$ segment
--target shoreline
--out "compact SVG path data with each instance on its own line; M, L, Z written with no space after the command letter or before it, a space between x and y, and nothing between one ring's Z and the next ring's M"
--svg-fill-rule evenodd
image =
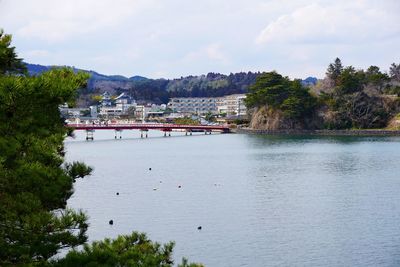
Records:
M238 128L234 131L239 134L245 134L268 135L299 135L322 136L400 136L400 130L373 130L369 129L351 130L265 130L246 128Z

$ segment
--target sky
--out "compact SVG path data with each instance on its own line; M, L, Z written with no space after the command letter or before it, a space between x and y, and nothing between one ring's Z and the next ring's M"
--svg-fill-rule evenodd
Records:
M0 0L0 26L5 32L13 35L13 43L18 53L26 62L45 65L66 65L107 74L117 74L129 77L139 75L151 78L178 78L182 76L205 74L209 72L217 72L226 74L243 71L276 71L292 78L304 78L310 76L323 77L327 67L336 57L340 57L344 65L351 65L357 68L365 68L374 64L386 72L392 62L400 63L400 0L314 0L199 0L195 1L179 0Z

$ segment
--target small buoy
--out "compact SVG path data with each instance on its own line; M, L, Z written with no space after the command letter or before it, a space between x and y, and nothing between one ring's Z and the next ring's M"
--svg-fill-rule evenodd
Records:
M117 192L116 195L119 195L119 192Z
M158 188L153 188L154 191L158 190L156 189Z
M153 168L149 168L150 172L152 169Z
M162 183L162 181L159 182Z
M181 185L179 185L178 188L181 188Z
M202 229L202 226L198 226L197 229L200 230Z
M109 223L111 225L113 225L113 220L110 220Z

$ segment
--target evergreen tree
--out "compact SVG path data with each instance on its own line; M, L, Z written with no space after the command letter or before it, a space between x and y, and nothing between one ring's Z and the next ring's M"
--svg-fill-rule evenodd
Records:
M343 66L340 59L338 58L336 58L334 62L334 63L329 64L326 74L336 85L337 81L337 80L341 73L343 69Z
M58 106L63 103L73 101L78 87L83 86L87 78L86 74L75 74L71 69L58 69L36 77L14 76L0 76L0 265L15 264L42 263L57 253L59 249L78 246L86 242L86 216L80 212L76 212L66 208L66 203L73 191L73 183L76 178L85 176L90 173L91 169L81 163L64 164L63 140L67 132L59 115Z
M337 79L337 87L336 89L339 94L346 94L358 92L362 90L364 85L365 85L365 75L363 70L359 71L355 70L355 68L351 66L347 66L349 67L344 68L336 79Z
M23 64L22 59L18 58L14 47L11 46L12 36L8 34L4 34L4 30L0 29L0 75L8 73L9 74L25 73L26 71L26 67L24 63Z
M129 235L120 236L114 240L106 239L103 241L94 242L90 245L84 245L83 250L74 250L71 252L64 258L60 260L52 262L55 267L95 266L102 266L106 267L111 266L131 266L140 267L155 266L172 267L173 265L172 254L174 243L170 242L162 246L158 243L153 242L147 238L145 234L135 232ZM186 259L183 259L181 264L177 267L202 267L202 265L196 264L189 264Z
M24 68L19 65L23 62L18 59L15 53L0 53L0 97L0 266L136 266L161 266L170 267L173 263L171 259L173 243L161 246L148 240L144 234L133 233L129 236L122 236L113 241L107 239L88 246L86 232L88 227L86 215L80 211L71 210L65 205L73 192L73 184L77 178L82 178L91 173L92 169L81 162L65 163L63 142L66 135L71 134L71 130L65 127L58 108L61 104L74 102L77 94L77 89L85 86L88 74L76 73L71 69L55 69L38 76L30 77L22 75ZM62 249L70 249L84 244L85 249L82 253L72 249L63 260L48 261ZM190 264L183 260L181 267L194 267L202 265ZM8 50L11 38L8 34L5 51L14 51L14 49Z
M249 92L245 100L247 107L257 107L265 105L268 105L276 108L280 106L284 100L288 97L290 85L290 81L287 77L283 77L283 76L274 71L272 72L264 73L258 76L254 84L249 88Z
M392 63L390 69L390 77L395 81L400 82L400 64L398 64Z

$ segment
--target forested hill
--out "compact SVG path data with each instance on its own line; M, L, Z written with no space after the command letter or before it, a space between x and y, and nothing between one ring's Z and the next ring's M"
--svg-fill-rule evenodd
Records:
M150 101L158 103L167 103L170 97L209 97L220 96L238 93L247 93L249 85L255 82L256 77L260 75L260 72L248 72L232 73L228 75L217 73L209 73L206 75L181 77L176 79L150 79L140 76L127 77L116 75L111 76L100 74L94 71L82 70L91 74L91 78L89 80L87 89L82 91L80 99L84 102L90 102L90 96L94 94L99 94L107 90L112 94L118 94L122 92L127 92L137 100ZM29 73L35 75L43 72L53 67L31 64L27 64ZM316 78L310 78L305 79L306 85L311 81L316 81Z

